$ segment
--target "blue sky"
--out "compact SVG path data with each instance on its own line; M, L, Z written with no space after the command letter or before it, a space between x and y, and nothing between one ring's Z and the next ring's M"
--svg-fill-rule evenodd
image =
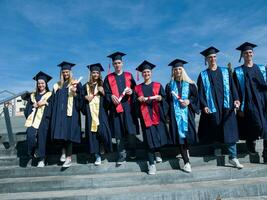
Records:
M134 0L130 1L124 0L103 1L99 0L31 0L0 0L0 81L1 79L0 90L7 89L13 92L19 92L23 90L33 90L35 85L32 78L40 69L54 77L51 83L58 81L59 71L57 64L64 60L78 64L74 69L75 77L84 76L83 83L87 80L88 71L86 65L98 62L102 63L106 71L110 60L105 56L116 51L121 51L127 53L125 60L125 70L135 73L135 67L145 59L157 65L153 73L153 80L162 82L165 86L170 77L170 68L166 65L175 58L186 59L189 63L186 67L189 75L195 80L201 70L205 69L203 57L198 52L212 45L221 50L218 56L218 63L222 66L231 61L234 66L238 64L239 52L234 49L246 40L259 45L255 50L255 63L267 64L267 0L226 0L222 1L166 0L150 0L142 1Z

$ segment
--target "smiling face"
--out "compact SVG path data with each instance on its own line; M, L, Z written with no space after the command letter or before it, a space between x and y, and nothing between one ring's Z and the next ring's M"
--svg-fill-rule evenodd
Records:
M123 64L122 60L114 60L113 62L113 66L116 72L120 72L122 70Z
M217 64L216 63L217 58L216 54L211 54L206 57L208 58L206 58L209 65L210 66Z
M247 50L242 53L242 57L243 57L245 62L249 62L252 61L254 54L253 50Z
M93 71L91 72L91 76L93 80L93 81L97 81L98 80L100 76L100 72L98 71Z
M65 81L69 79L70 77L70 70L65 70L67 69L63 70L62 69L62 74Z
M37 81L37 87L39 92L42 92L46 90L46 82L44 80L40 79Z
M148 69L146 69L142 71L142 76L144 79L146 81L151 79L152 71Z
M182 75L183 67L177 67L173 68L173 76L175 80L178 79L180 79Z

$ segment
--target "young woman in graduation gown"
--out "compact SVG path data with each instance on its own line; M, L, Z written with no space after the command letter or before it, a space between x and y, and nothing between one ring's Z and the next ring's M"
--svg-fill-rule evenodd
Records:
M90 72L89 76L89 80L84 86L83 84L82 93L83 102L82 112L85 116L85 133L88 140L89 153L96 155L95 156L95 165L100 165L101 163L100 149L100 145L103 144L106 151L108 152L112 151L112 137L110 129L106 111L104 107L104 99L105 93L103 87L103 82L101 76L101 71L104 71L102 66L99 62L88 66Z
M37 167L44 167L45 165L46 146L47 136L47 132L48 132L51 113L51 97L52 93L50 92L47 83L53 78L41 71L33 78L37 83L35 92L31 93L30 97L28 100L24 113L27 119L25 123L27 136L28 155L31 156L38 157L39 159Z
M172 139L173 144L178 145L184 164L183 171L190 173L191 171L191 165L189 159L189 152L188 145L198 142L198 139L195 126L195 114L199 112L199 108L197 88L195 83L189 78L185 70L184 65L188 62L178 59L173 60L168 66L172 66L172 77L170 82L166 85L166 89L167 101L169 104L169 110L168 114L169 118L169 129Z
M254 53L253 48L257 46L257 45L247 42L245 42L236 49L241 51L240 62L242 57L244 58L244 64L240 66L235 68L234 73L234 78L237 88L241 102L241 107L238 113L238 122L239 126L240 138L246 140L248 150L251 155L258 155L258 152L256 152L256 140L260 139L260 138L264 139L263 146L263 157L264 163L267 163L267 86L266 82L267 82L266 66L254 63L253 60Z
M60 162L64 162L63 167L70 167L71 163L72 147L73 143L80 143L81 139L81 129L80 110L82 105L81 96L81 90L82 86L79 80L74 80L71 69L75 64L70 63L65 61L58 65L61 69L60 74L61 80L53 85L52 108L51 131L52 139L56 141L61 144L62 148L62 154L60 158Z
M206 143L210 144L219 145L223 144L227 148L229 156L229 164L240 169L244 167L242 166L237 158L237 152L236 143L239 139L238 134L238 129L235 111L239 108L240 104L238 94L232 77L230 73L228 68L222 67L217 66L217 60L216 54L220 51L214 47L210 47L200 53L205 57L205 62L208 61L208 68L200 73L197 84L198 86L198 90L201 112L198 135L201 143ZM218 149L214 153L219 154Z
M151 79L152 73L152 69L156 66L148 61L144 61L135 69L141 72L144 79L144 82L140 84L135 87L136 98L135 102L139 111L139 115L143 134L144 143L147 148L147 155L149 164L148 169L148 174L152 175L156 173L155 158L155 152L159 150L159 148L169 143L170 137L166 125L166 115L168 110L168 106L165 100L166 96L165 92L161 84L157 82L153 82Z

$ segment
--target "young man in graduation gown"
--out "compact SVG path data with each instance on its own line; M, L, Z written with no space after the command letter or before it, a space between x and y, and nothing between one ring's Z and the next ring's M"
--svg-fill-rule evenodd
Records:
M52 92L50 92L47 83L53 78L41 71L32 78L36 81L36 91L30 94L24 113L27 119L25 123L27 136L28 154L30 156L35 156L39 158L37 167L44 167L45 165L46 146L47 136L47 132L48 132L51 113L51 98Z
M81 89L82 87L80 82L74 79L72 73L71 69L75 64L70 63L65 61L57 65L61 68L60 75L60 79L53 87L52 109L51 130L52 139L56 140L62 144L62 154L60 160L62 162L64 162L63 167L71 167L72 143L80 143L81 139L81 128L80 111L82 103L81 100Z
M190 78L187 74L184 66L187 62L183 60L179 59L175 59L168 65L172 67L172 74L171 81L166 85L166 89L167 101L169 104L169 110L168 114L169 118L169 129L172 139L173 144L178 145L184 164L183 171L191 173L191 165L189 159L189 149L187 145L197 143L198 141L195 124L195 114L199 112L199 105L197 88L195 83Z
M104 85L105 95L107 101L109 105L109 111L110 127L113 134L116 139L118 155L117 165L123 164L126 160L126 145L130 151L130 158L135 160L135 148L136 134L138 134L139 130L138 122L134 108L133 99L134 101L134 93L133 91L136 84L131 73L123 71L123 64L122 57L127 54L117 52L107 56L112 59L112 63L115 70L113 73L108 74L104 81Z
M152 175L156 173L156 168L155 163L156 157L155 153L160 150L159 148L169 143L170 139L166 124L166 117L168 110L168 105L165 100L166 96L165 92L161 84L157 82L152 82L152 69L156 66L148 61L144 61L135 69L140 72L141 72L144 79L144 82L140 84L135 87L136 99L137 110L139 111L139 116L141 124L143 134L144 142L147 148L148 159L149 165L148 170L148 174Z
M266 67L263 65L255 64L253 61L254 51L253 53L253 48L257 46L257 45L251 43L245 42L236 49L242 52L241 53L239 63L243 56L244 62L240 67L235 68L234 73L234 79L236 83L241 103L241 107L238 113L238 117L240 136L241 139L245 139L249 153L253 155L258 154L255 148L256 144L256 140L260 138L264 139L264 147L263 154L264 162L267 163L267 100Z
M200 142L205 143L224 143L226 146L229 153L229 163L234 166L238 168L244 168L239 162L237 158L237 154L236 143L239 139L238 135L238 131L237 122L235 114L235 109L239 108L240 104L237 91L233 81L232 77L229 72L228 68L222 67L217 66L216 55L219 51L219 50L213 47L210 47L200 53L205 57L205 63L208 62L208 68L200 73L197 84L198 86L199 97L201 112L202 110L199 125L199 131L198 131Z
M87 65L90 71L89 78L88 82L84 85L82 89L82 93L83 103L82 112L85 116L85 130L86 136L88 140L89 152L90 153L95 155L95 165L101 165L101 160L100 149L102 143L106 151L108 152L112 151L112 137L110 129L107 115L106 111L104 107L104 99L105 93L103 87L103 82L101 77L101 73L104 69L100 63L95 63L97 64Z

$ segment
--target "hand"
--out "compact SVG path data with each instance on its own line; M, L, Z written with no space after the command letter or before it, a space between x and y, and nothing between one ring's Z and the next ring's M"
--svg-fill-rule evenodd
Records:
M112 103L113 101L114 105L116 105L120 104L119 100L118 99L115 95L111 95Z
M97 88L99 92L103 94L104 96L104 90L102 86L98 86L98 88Z
M38 108L38 103L34 103L33 106L34 108Z
M77 84L71 84L70 89L70 90L72 93L76 93L77 89Z
M139 98L138 96L138 101L141 102L145 102L145 100L144 96L140 96Z
M234 107L237 109L239 109L240 105L240 101L239 100L235 100L237 101L234 101Z
M131 95L132 93L132 89L131 88L127 88L125 94L127 95Z
M94 95L90 94L91 95L86 95L85 98L88 102L91 102L94 97Z
M160 95L156 95L156 99L154 100L159 101L163 100L162 99L162 96Z
M203 111L205 114L209 114L210 112L209 108L207 107L206 106L203 110Z
M190 103L191 102L187 99L183 100L179 100L180 103L182 107L187 107Z

